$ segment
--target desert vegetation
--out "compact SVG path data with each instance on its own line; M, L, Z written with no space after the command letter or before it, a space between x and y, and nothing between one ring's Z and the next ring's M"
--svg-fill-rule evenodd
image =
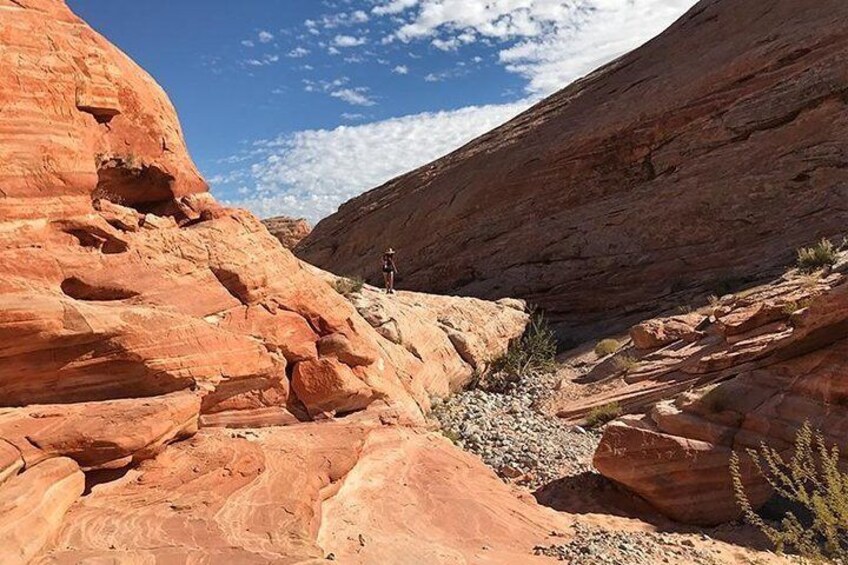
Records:
M596 428L617 418L622 414L621 406L616 401L602 406L592 409L586 417L585 422L587 427L592 428Z
M805 273L811 273L824 268L829 267L835 264L838 258L838 250L834 244L826 238L822 238L819 242L810 247L803 247L797 250L797 266L799 270Z
M615 352L620 348L620 344L617 340L613 339L603 339L597 343L594 349L595 354L599 358L605 357Z
M638 365L638 360L631 355L626 354L615 358L614 362L616 367L621 370L625 371L629 371Z
M350 276L337 278L333 284L334 289L340 294L346 297L348 297L361 291L364 285L364 280L358 276Z
M848 558L848 474L841 472L839 466L840 453L837 447L827 445L821 432L813 430L808 421L797 432L792 457L786 461L778 450L764 444L757 450L746 450L757 472L772 488L776 494L799 510L786 512L779 524L768 523L752 506L743 485L740 457L734 453L731 460L731 474L737 501L747 521L762 531L775 546L778 552L792 552L798 554L804 562L819 563L829 562L845 563Z
M491 370L489 375L479 381L480 386L491 391L501 391L528 375L556 371L556 362L557 342L554 334L541 314L534 314L522 338L510 345L506 353L491 363Z

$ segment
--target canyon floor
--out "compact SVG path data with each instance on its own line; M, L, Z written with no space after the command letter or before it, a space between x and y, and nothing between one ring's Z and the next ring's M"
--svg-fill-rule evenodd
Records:
M593 428L568 422L555 414L562 403L590 401L596 390L580 381L603 361L594 352L594 343L588 343L559 355L556 371L530 373L503 392L491 392L478 388L464 391L436 405L432 415L435 426L456 445L478 456L505 481L532 494L539 503L567 516L572 523L568 532L560 533L564 539L535 547L533 552L578 565L602 564L645 565L660 563L688 563L700 565L728 563L779 563L792 561L768 551L768 542L759 531L738 521L713 528L699 528L676 523L660 515L642 500L620 488L597 472L591 463L601 438L601 425Z

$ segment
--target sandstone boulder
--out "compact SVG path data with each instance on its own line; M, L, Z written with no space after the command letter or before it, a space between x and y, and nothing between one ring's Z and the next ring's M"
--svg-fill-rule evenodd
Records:
M365 384L353 371L350 367L335 359L329 358L304 361L296 365L292 378L292 387L299 400L305 405L311 415L327 412L342 414L365 408L375 399L374 391Z
M366 286L361 292L351 298L352 303L363 318L385 339L402 347L423 362L425 373L420 380L430 396L444 397L468 384L474 375L484 373L492 362L502 355L512 342L520 338L530 319L523 301L496 303L465 297L454 297L402 291L392 295L385 294L375 288Z
M683 339L693 341L698 337L697 328L706 318L705 316L695 313L667 318L648 320L633 327L630 331L630 336L637 349L654 349Z
M22 408L0 410L0 437L17 449L28 468L50 457L61 456L70 458L86 470L100 468L121 467L153 456L168 443L191 436L197 431L201 401L197 394L186 391L148 399L128 399L61 405L33 405Z

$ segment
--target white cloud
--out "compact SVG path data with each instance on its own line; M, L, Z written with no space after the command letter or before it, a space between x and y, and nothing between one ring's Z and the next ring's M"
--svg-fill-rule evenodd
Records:
M335 46L344 48L364 45L367 41L367 39L363 37L356 37L348 35L336 35L334 39L333 38L333 43Z
M241 43L243 46L248 47L254 47L255 45L255 43L251 40L242 40Z
M345 112L341 114L341 118L348 121L355 121L364 119L366 115L359 113L351 113Z
M263 30L258 33L258 38L261 43L267 43L271 42L274 38L274 35L267 31Z
M307 92L313 92L326 93L349 104L359 106L372 106L376 105L376 101L369 95L369 88L360 86L349 86L349 77L343 76L331 81L319 80L303 79L304 89Z
M357 10L352 13L351 12L350 21L354 23L364 23L369 21L369 17L366 12L361 10Z
M341 99L351 105L364 106L373 106L377 103L373 99L369 97L367 93L368 89L364 87L360 87L356 88L345 88L330 92L330 96Z
M377 6L372 9L372 13L379 16L398 14L414 6L418 3L418 0L389 0L389 1Z
M292 58L300 58L310 54L310 50L300 46L293 49L287 53L287 57Z
M396 74L405 75L409 73L409 69L408 66L404 65L396 65L392 70L392 72Z
M445 51L455 51L462 44L457 38L452 38L445 40L437 38L430 43L435 47L440 50Z
M279 56L272 54L267 54L258 59L255 58L246 60L245 64L249 66L266 66L275 63L279 61Z
M695 0L392 0L381 3L371 11L378 16L405 14L392 32L381 40L385 44L397 40L408 43L424 39L440 50L453 51L478 40L497 46L500 63L509 71L519 74L527 79L526 91L536 94L547 94L562 87L655 36L692 6Z
M237 175L240 184L255 186L252 194L232 204L248 208L263 217L284 214L307 218L314 222L335 211L338 205L353 197L398 175L434 160L509 119L528 107L530 101L525 100L511 104L470 107L452 111L419 114L356 126L344 126L331 130L309 130L258 144L267 155L249 168L249 182Z

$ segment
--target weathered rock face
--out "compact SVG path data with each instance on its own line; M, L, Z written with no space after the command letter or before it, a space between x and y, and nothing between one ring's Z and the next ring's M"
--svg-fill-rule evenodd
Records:
M645 416L626 416L608 426L593 460L596 467L603 474L642 496L657 508L676 520L700 524L715 524L736 518L740 512L733 495L729 467L730 453L758 447L763 442L785 453L792 447L796 432L806 420L823 432L828 443L838 445L843 454L848 446L848 391L845 376L848 365L848 280L843 273L827 275L789 275L782 281L741 297L727 297L715 305L698 338L687 337L649 351L622 378L623 382L591 401L594 406L615 400L630 411L663 397L672 397L653 406ZM754 504L764 503L771 493L750 468L742 468ZM565 415L575 415L591 406L570 406Z
M454 297L402 291L389 295L374 287L365 284L361 291L352 294L349 298L359 314L386 340L401 347L423 363L423 369L413 386L423 386L428 395L443 398L467 385L475 374L480 375L486 372L491 362L507 350L509 344L522 334L529 321L526 305L521 300L509 299L493 302L466 297ZM314 273L334 285L342 278L310 266ZM321 347L332 336L328 336L319 341L319 352ZM384 352L391 357L395 348L389 348Z
M262 221L270 233L280 241L282 245L288 249L294 249L311 231L311 227L305 219L296 219L283 216L264 219Z
M98 486L69 512L53 549L42 554L34 563L78 563L82 560L115 560L126 564L183 562L290 563L322 562L330 553L341 563L550 563L531 553L535 544L552 543L551 531L567 531L568 519L536 504L527 494L522 500L477 459L455 448L446 439L398 427L369 428L337 422L233 433L222 430L204 430L189 442L182 442L111 483Z
M0 31L0 103L4 110L0 116L3 141L0 145L0 186L5 197L0 201L0 216L5 219L42 217L58 196L63 196L63 207L89 199L93 190L130 204L152 204L207 189L187 153L175 112L165 93L147 73L91 29L58 0L0 0L3 27Z
M332 272L359 274L377 281L380 253L388 244L397 249L402 288L494 298L516 295L544 308L564 334L577 338L625 328L672 305L687 303L692 293L711 294L737 278L771 276L776 266L789 262L796 247L842 231L848 220L848 155L846 96L848 85L848 4L840 0L770 0L763 2L703 0L658 38L543 101L514 120L445 157L346 203L336 214L320 222L296 250L300 257Z
M61 0L0 0L0 130L6 132L0 139L0 543L0 562L27 563L53 536L65 512L83 492L84 472L92 479L120 474L154 458L164 468L145 478L144 488L162 494L172 487L167 446L189 439L202 427L280 426L365 411L358 426L380 427L383 423L420 424L432 396L445 388L431 379L425 361L414 353L416 335L404 346L382 337L349 302L287 250L250 213L221 207L207 192L188 155L170 101L152 79L71 13ZM527 315L508 306L492 305L485 314L505 322L491 325L460 319L460 342L484 344L490 355L501 354L510 340L521 335ZM249 482L262 457L236 453L234 462L211 455L214 473L245 473L220 492L225 499ZM315 486L321 481L309 465L273 480ZM464 348L440 351L455 364L466 363ZM303 446L320 467L319 449L301 436ZM309 508L317 504L317 493L308 491ZM314 534L312 518L306 518L305 532ZM238 552L227 544L220 557ZM262 542L281 549L284 541ZM127 517L134 503L125 498ZM172 473L194 471L177 466Z

